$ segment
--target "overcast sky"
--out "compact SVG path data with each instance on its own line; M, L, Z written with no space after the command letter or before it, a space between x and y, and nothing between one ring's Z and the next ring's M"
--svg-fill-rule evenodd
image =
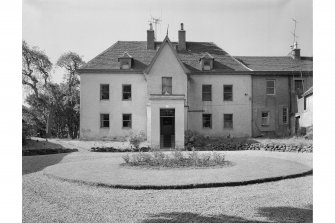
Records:
M54 63L63 52L72 51L76 52L88 61L119 40L146 40L146 32L150 17L161 17L162 21L158 29L158 40L161 41L166 35L167 26L169 25L169 37L172 41L177 40L177 33L182 21L186 32L187 41L209 41L214 42L219 46L232 55L241 56L285 56L289 53L293 38L292 33L294 28L293 17L298 21L296 32L302 56L313 56L313 31L313 15L312 0L205 0L136 0L23 0L23 38L31 45L35 45L43 49ZM60 80L60 76L54 79Z

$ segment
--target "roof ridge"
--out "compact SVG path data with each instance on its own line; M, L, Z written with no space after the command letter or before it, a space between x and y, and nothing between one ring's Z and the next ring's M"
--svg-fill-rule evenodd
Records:
M250 71L254 71L252 69L247 66L243 63L241 62L231 55L226 51L224 50L215 43L213 41L212 43L221 50L225 52L226 52L227 55L231 57L234 61L241 65L243 66L241 67L243 67Z

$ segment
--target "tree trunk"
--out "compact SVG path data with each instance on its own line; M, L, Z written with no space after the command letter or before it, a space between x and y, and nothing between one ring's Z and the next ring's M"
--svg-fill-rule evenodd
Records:
M51 106L49 108L49 112L47 121L46 130L46 138L50 138L51 137L51 133L53 126L53 116L54 116L53 112L54 114L53 109L53 104L51 104Z

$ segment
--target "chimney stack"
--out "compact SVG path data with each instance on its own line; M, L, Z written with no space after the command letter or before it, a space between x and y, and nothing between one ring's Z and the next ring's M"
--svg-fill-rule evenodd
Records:
M292 52L291 53L293 59L300 59L300 49L298 47L298 43L296 42L295 41Z
M151 29L147 30L147 49L155 49L155 40L154 31L152 25L152 23L150 23L150 28Z
M181 29L178 32L178 50L186 50L186 31L184 29L184 25L183 23L179 24L181 25Z

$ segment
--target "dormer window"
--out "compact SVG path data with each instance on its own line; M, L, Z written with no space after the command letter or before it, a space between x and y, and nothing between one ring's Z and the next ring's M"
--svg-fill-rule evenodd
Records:
M129 55L128 52L125 52L122 56L118 58L118 60L120 64L120 69L130 69L132 68L132 64L133 60L132 56Z
M201 69L205 71L208 71L213 69L213 67L214 57L208 53L205 54L201 57L199 61L200 61Z

